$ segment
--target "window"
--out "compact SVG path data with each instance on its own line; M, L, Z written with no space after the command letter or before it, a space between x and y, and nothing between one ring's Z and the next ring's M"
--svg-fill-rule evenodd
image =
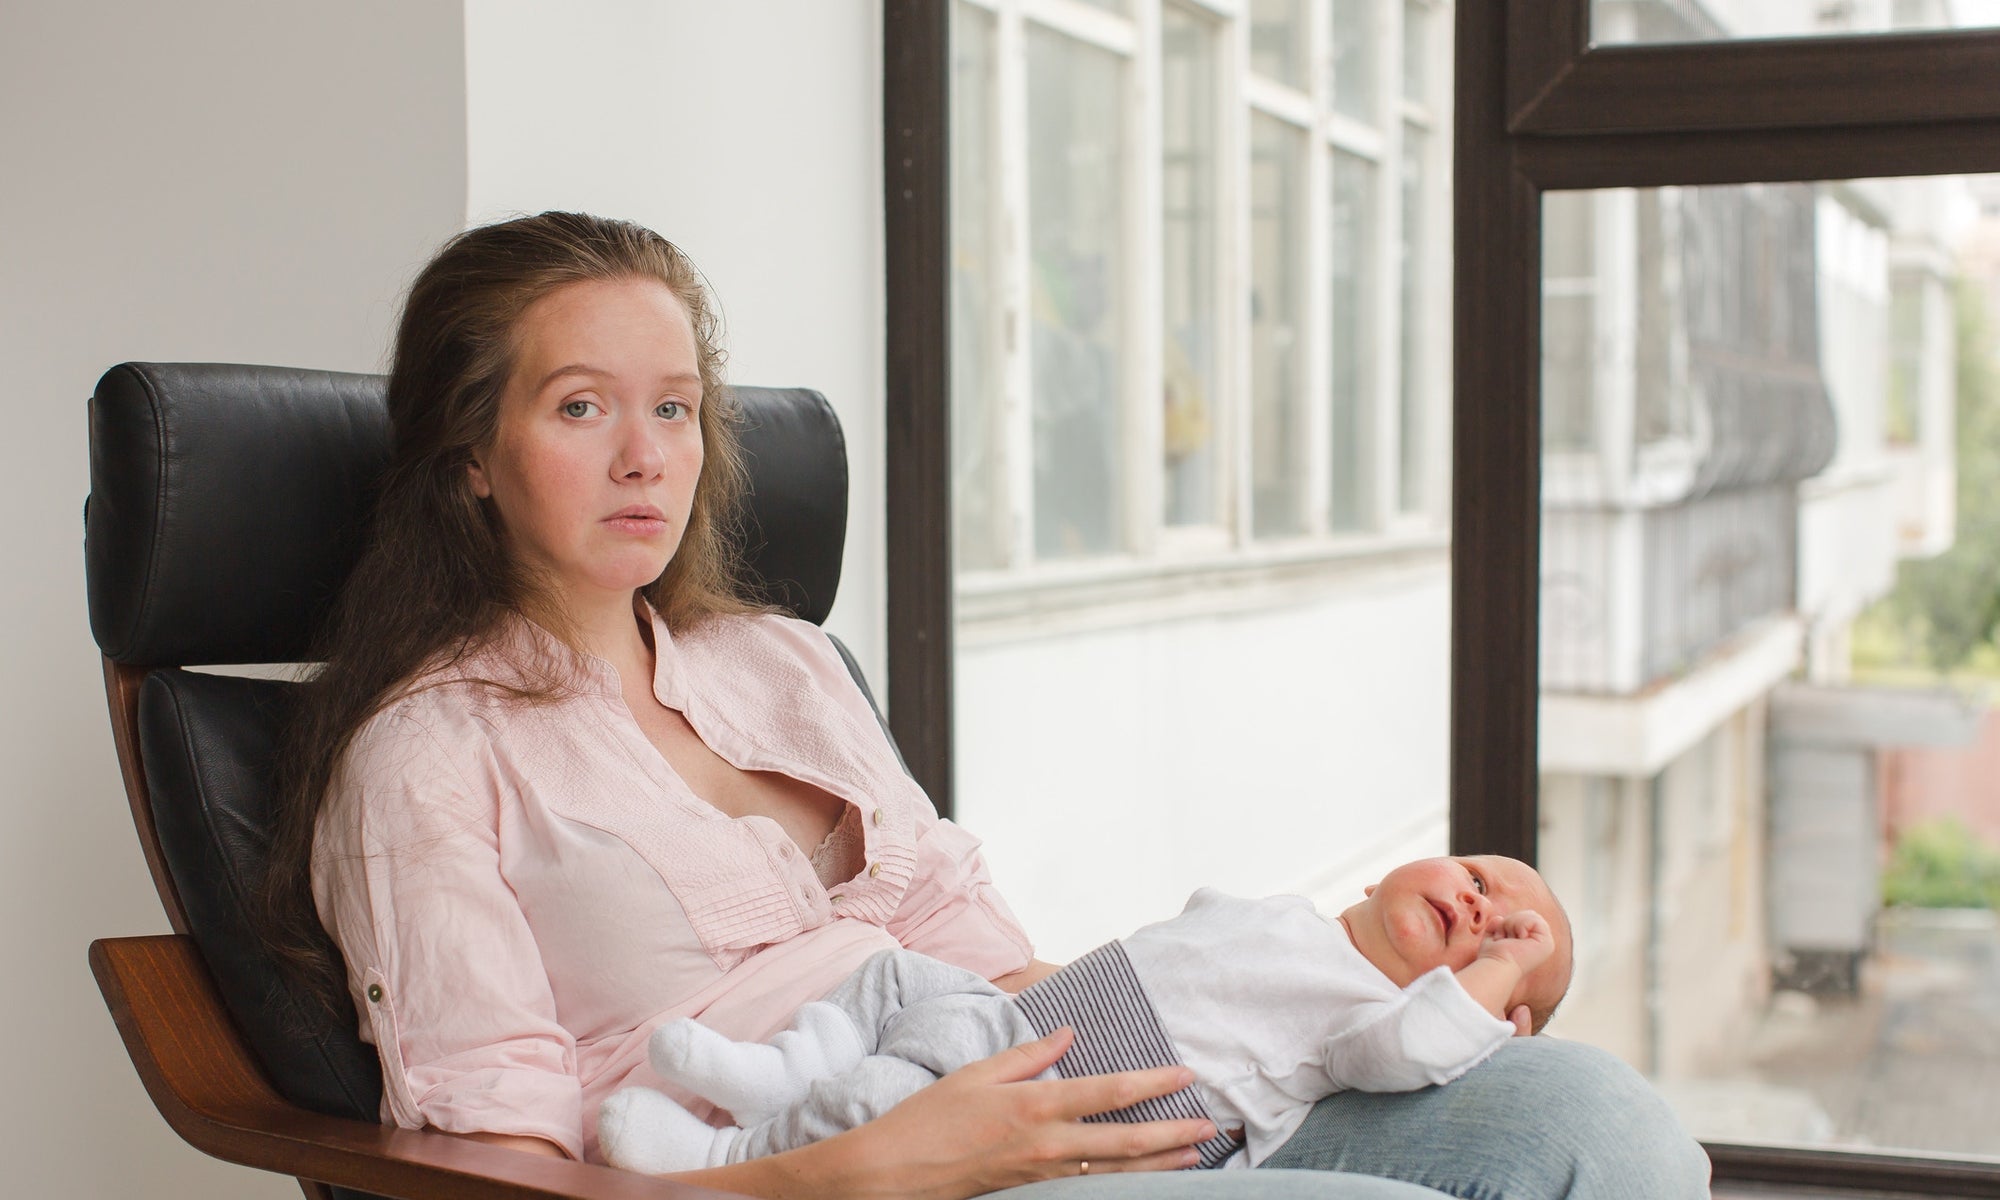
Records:
M1454 286L1452 840L1534 857L1537 837L1537 585L1544 440L1537 341L1543 310L1542 219L1572 189L1607 189L1589 200L1592 252L1623 260L1639 245L1633 313L1609 313L1596 299L1569 306L1594 325L1613 315L1620 324L1588 335L1603 345L1630 347L1638 382L1616 436L1593 425L1595 410L1577 410L1579 445L1619 446L1638 456L1709 435L1701 410L1683 403L1690 365L1673 337L1648 337L1671 323L1648 308L1704 298L1677 293L1679 278L1647 278L1645 266L1716 249L1686 242L1685 217L1712 224L1711 199L1679 189L1889 175L2000 171L2000 96L1982 82L2000 75L2000 37L1977 34L1704 43L1719 32L1707 5L1662 0L1549 0L1545 5L1466 5L1455 14L1464 55L1453 67L1463 111L1486 115L1469 129L1432 131L1435 146L1456 142L1452 207L1458 245ZM1359 161L1308 156L1308 211L1386 226L1371 243L1384 262L1322 250L1309 268L1307 328L1325 329L1341 303L1341 279L1368 274L1377 327L1342 324L1304 368L1332 396L1342 330L1373 348L1359 386L1367 395L1361 527L1379 534L1402 499L1402 85L1359 86L1364 73L1400 64L1409 15L1400 5L1330 0L1304 16L1314 49L1305 57L1314 102L1327 97L1330 150L1349 149ZM1265 544L1249 534L1251 111L1283 121L1287 45L1250 26L1296 20L1289 4L1187 4L1185 13L1219 31L1220 318L1217 469L1236 476L1224 489L1225 528L1240 556ZM1714 1149L1718 1180L1911 1192L1992 1192L1991 1165L1723 1145ZM1627 780L1615 792L1557 778L1542 802L1577 814L1555 836L1582 849L1636 845L1646 779ZM932 676L949 680L950 604L901 624L892 613L892 674L898 653L928 655ZM1942 1L1732 6L1759 15L1795 9L1811 21L1888 8L1899 25L1941 24ZM1128 42L1144 96L1156 12L1138 0L1089 28L1122 46ZM1131 170L1139 219L1167 185L1148 181L1150 134L1138 101ZM1745 794L1700 812L1709 831L1726 819L1756 829ZM1012 5L959 2L994 14L1001 43L1019 43L1023 17ZM1026 17L1083 28L1081 4L1028 3ZM1753 189L1723 203L1781 218L1792 202ZM1343 163L1377 172L1365 206L1341 191ZM1139 280L1137 301L1161 293L1160 321L1134 317L1136 331L1165 328L1167 283ZM1339 426L1332 408L1313 453L1331 475ZM1165 439L1128 452L1148 463L1125 486L1142 496ZM1142 562L1163 561L1171 539L1134 539L1123 553ZM1755 926L1754 905L1729 892L1728 928ZM892 530L891 578L920 558ZM1753 788L1763 776L1747 753L1728 774ZM899 730L930 712L890 697ZM1013 555L990 575L1036 571L1031 556ZM1127 507L1142 534L1166 505ZM1003 498L1010 513L1031 513L1025 488ZM1129 348L1137 373L1158 370L1142 347ZM1915 435L1927 439L1938 423L1928 405ZM1333 480L1325 479L1329 530L1336 528ZM1611 886L1601 874L1577 889L1589 897ZM1003 82L996 105L1003 130L1010 110ZM1031 478L1013 456L1007 478Z
M1744 867L1762 861L1760 804L1769 799L1771 842L1791 836L1780 803L1804 794L1803 819L1827 825L1831 777L1844 780L1838 830L1866 834L1871 771L1844 747L1838 763L1796 724L1807 707L1780 694L1767 710L1736 675L1707 698L1734 713L1714 751L1625 738L1634 755L1606 765L1613 741L1578 717L1653 717L1724 677L1661 657L1645 623L1550 622L1529 597L1575 611L1574 597L1551 593L1552 541L1539 521L1569 447L1631 457L1611 477L1647 485L1647 450L1687 441L1708 448L1708 472L1690 477L1681 514L1644 486L1629 488L1603 522L1634 525L1612 582L1642 583L1655 559L1691 552L1730 588L1705 608L1740 610L1728 623L1780 635L1731 641L1728 653L1781 679L1794 660L1819 679L1828 639L1740 618L1763 610L1781 622L1827 579L1808 579L1806 540L1836 546L1889 540L1846 514L1850 493L1886 478L1878 465L1851 456L1878 453L1893 359L1879 352L1890 336L1896 250L1884 237L1902 224L1874 184L1801 184L1795 181L1993 171L2000 103L1969 81L2000 69L2000 38L1980 33L1700 42L1790 9L1822 22L1892 6L1598 0L1559 0L1535 11L1468 6L1460 11L1459 103L1493 120L1460 128L1454 206L1459 243L1481 248L1458 262L1455 537L1453 707L1455 844L1550 852L1550 865L1584 877L1601 828L1568 773L1614 775L1644 787L1654 866L1647 876L1658 937L1643 931L1642 971L1667 987L1768 987L1754 956L1764 900L1812 899L1803 885L1826 877L1865 894L1867 853L1763 886ZM1904 1134L1900 1154L1879 1137L1862 1153L1805 1150L1802 1145L1711 1145L1717 1180L1968 1195L1994 1187L1993 1161L1924 1157L1966 1149ZM1548 694L1552 626L1647 663L1634 684L1577 682L1565 698ZM1639 1058L1674 1073L1695 1060L1697 1047L1669 1022L1627 1021ZM1581 205L1592 210L1598 283L1585 335L1570 228L1555 228ZM1705 605L1645 595L1626 612L1660 614L1658 632L1697 642L1706 636L1690 618ZM1638 386L1580 409L1577 370L1587 358ZM1628 262L1660 262L1667 273L1605 288L1606 272ZM1890 20L1926 23L1943 5L1896 4ZM1769 588L1771 560L1801 573L1795 587ZM1770 532L1773 552L1752 555L1737 534ZM1791 471L1812 486L1756 487ZM1739 1121L1729 1142L1769 1136ZM1770 919L1818 920L1827 904ZM1694 1010L1661 993L1669 1017ZM1552 772L1552 745L1573 759Z
M1194 567L1220 571L1268 562L1271 555L1342 557L1390 539L1426 536L1442 548L1446 470L1449 6L1436 0L1130 0L954 0L951 24L951 382L954 557L969 620L1007 607L989 598L1029 584Z

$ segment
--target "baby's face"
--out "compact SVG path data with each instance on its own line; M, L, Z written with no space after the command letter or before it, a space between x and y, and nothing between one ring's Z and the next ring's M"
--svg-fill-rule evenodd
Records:
M1556 940L1556 952L1524 979L1513 1000L1539 1009L1553 1005L1567 987L1571 952L1568 920L1538 871L1517 860L1496 855L1424 859L1397 867L1366 891L1366 898L1342 915L1360 953L1401 987L1440 965L1457 972L1474 962L1491 929L1512 912L1534 910L1546 919Z

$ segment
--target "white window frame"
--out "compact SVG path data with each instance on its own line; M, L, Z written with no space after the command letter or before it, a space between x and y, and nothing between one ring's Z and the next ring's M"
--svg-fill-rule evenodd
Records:
M1309 72L1304 90L1250 74L1249 0L1129 0L1123 15L1079 0L952 0L994 13L999 198L1000 298L1009 566L957 573L961 633L972 640L1124 622L1138 616L1238 610L1298 601L1302 594L1353 585L1355 566L1436 569L1449 544L1451 0L1416 0L1429 11L1424 98L1403 95L1404 0L1375 0L1375 123L1333 111L1331 0L1308 3ZM1035 560L1033 415L1027 313L1030 300L1026 38L1030 22L1126 59L1124 252L1123 551L1086 559ZM1169 526L1165 522L1163 268L1162 12L1167 4L1214 23L1219 74L1214 128L1221 169L1216 199L1217 396L1213 407L1216 524ZM1259 540L1251 535L1249 299L1250 294L1249 137L1253 111L1304 129L1309 147L1304 200L1308 281L1301 324L1308 334L1303 370L1307 409L1309 522L1302 536ZM1365 441L1361 532L1330 531L1332 488L1331 236L1332 164L1336 149L1375 165L1372 354L1367 400L1358 421ZM1418 410L1426 488L1418 506L1401 504L1401 161L1406 127L1426 132L1417 309L1423 344L1414 357L1426 366Z

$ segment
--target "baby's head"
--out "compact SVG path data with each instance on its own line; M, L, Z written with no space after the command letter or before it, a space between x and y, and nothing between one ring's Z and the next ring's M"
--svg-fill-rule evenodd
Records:
M1531 1010L1533 1031L1540 1032L1569 987L1573 950L1568 916L1539 873L1523 862L1498 855L1424 859L1399 866L1366 890L1366 899L1348 908L1341 917L1359 952L1400 987L1441 965L1457 972L1474 962L1489 936L1509 914L1533 909L1547 921L1555 943L1553 954L1524 976L1507 1009L1524 1003Z

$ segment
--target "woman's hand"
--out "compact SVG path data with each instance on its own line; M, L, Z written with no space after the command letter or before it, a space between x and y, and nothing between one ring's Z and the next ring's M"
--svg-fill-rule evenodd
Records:
M1063 1080L1035 1080L1068 1050L1074 1034L1066 1029L961 1068L912 1096L874 1122L811 1147L750 1164L782 1173L757 1180L721 1175L705 1181L698 1172L686 1178L766 1196L908 1197L914 1200L954 1200L1043 1179L1090 1173L1174 1169L1192 1165L1198 1157L1193 1147L1215 1135L1214 1125L1201 1119L1136 1124L1083 1122L1081 1118L1169 1094L1192 1082L1192 1072L1181 1066Z
M882 1164L899 1163L902 1180L890 1182L889 1190L899 1195L950 1200L1044 1179L1094 1172L1173 1169L1192 1165L1198 1157L1192 1147L1215 1134L1207 1121L1174 1121L1145 1124L1085 1123L1080 1118L1125 1107L1178 1090L1192 1081L1192 1072L1181 1066L1069 1080L1035 1080L1069 1049L1075 1035L1066 1029L962 1068L906 1100L865 1131L882 1139Z

